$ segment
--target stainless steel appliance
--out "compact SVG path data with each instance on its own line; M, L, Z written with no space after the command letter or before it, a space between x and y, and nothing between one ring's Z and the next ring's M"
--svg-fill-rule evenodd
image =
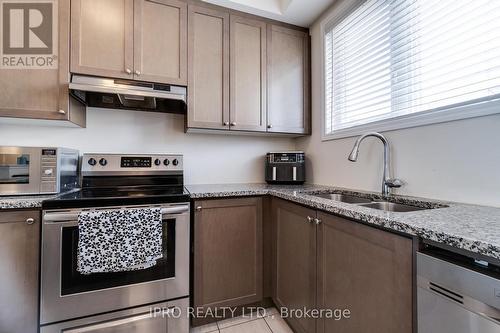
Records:
M175 332L188 332L189 322L187 315L178 319L152 317L148 310L152 307L168 305L185 309L188 303L189 291L189 248L190 237L189 196L183 185L183 170L182 155L157 155L139 154L129 155L107 154L84 154L82 158L82 187L80 191L68 193L51 200L44 201L42 210L41 300L40 317L41 333L78 332L111 332L132 333L139 332L164 333L167 326L176 327ZM78 213L83 210L120 209L125 207L161 207L163 216L163 257L151 268L136 271L82 275L76 271L78 235Z
M71 149L54 147L18 147L0 146L0 195L52 194L72 190L78 186L78 167L79 151Z
M305 154L301 151L285 151L283 152L270 152L266 154L265 173L265 179L267 183L274 184L303 184L305 180Z
M488 333L500 332L500 267L487 264L483 262L479 264L472 259L460 255L452 254L443 250L433 249L417 253L418 315L418 333L469 333L473 332Z
M186 101L186 87L165 84L145 82L130 80L106 78L79 75L73 74L69 86L71 95L81 102L88 106L105 108L138 110L175 113L185 113Z

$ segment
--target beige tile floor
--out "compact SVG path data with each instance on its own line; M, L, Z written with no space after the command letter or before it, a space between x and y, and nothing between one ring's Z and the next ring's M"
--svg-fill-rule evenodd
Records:
M189 331L192 333L207 333L211 332L230 333L294 333L280 316L276 308L268 308L264 314L249 316L241 316L194 328Z

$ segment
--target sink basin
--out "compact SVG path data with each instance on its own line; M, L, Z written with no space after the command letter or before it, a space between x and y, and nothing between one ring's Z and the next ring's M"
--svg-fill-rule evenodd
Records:
M377 202L373 202L364 204L359 204L359 207L360 206L381 210L391 212L410 212L414 211L425 210L426 208L402 204L383 201L375 201Z
M326 199L343 202L346 203L356 204L371 203L372 201L371 199L355 196L343 194L335 193L323 193L321 194L314 194L313 196Z
M443 207L447 207L442 205L438 206L433 206L427 205L424 207L417 206L387 201L380 199L372 199L359 196L355 195L344 194L338 193L320 193L318 194L309 194L312 196L316 197L355 205L389 212L410 212L431 209Z

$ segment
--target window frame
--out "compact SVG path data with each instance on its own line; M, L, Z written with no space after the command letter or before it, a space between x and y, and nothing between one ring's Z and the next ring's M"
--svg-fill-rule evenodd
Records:
M321 101L320 105L321 117L321 140L326 141L356 136L361 135L367 132L382 132L422 126L491 115L500 113L500 99L492 99L489 97L474 103L466 102L456 105L437 108L422 112L396 117L386 119L335 131L331 133L326 133L326 107L325 103L326 93L325 88L326 84L325 61L325 34L332 27L350 14L367 0L357 0L353 1L345 0L341 0L337 5L332 8L330 14L320 21L319 25L321 42L320 43L321 68L320 81L320 95Z

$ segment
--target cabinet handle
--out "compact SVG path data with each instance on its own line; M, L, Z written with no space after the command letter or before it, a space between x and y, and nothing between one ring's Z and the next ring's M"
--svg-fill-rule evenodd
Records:
M225 126L228 126L229 124L229 122L223 122L224 127Z
M273 127L272 124L270 124L266 127L270 129Z
M314 221L316 225L318 225L322 223L322 221L320 219L316 218L315 217Z
M126 67L125 72L130 75L131 73L132 75L132 70L128 68L127 69Z
M66 114L66 111L61 109L57 111L59 112L57 113L62 114Z
M135 71L135 75L139 75L137 76L141 75L141 72L137 70Z
M201 211L202 210L202 206L198 206L194 209L197 211Z
M307 216L307 222L312 223L314 219L310 216Z
M31 225L35 222L34 218L27 218L26 220L26 224Z
M230 125L231 126L236 126L236 123L235 122L231 122Z

